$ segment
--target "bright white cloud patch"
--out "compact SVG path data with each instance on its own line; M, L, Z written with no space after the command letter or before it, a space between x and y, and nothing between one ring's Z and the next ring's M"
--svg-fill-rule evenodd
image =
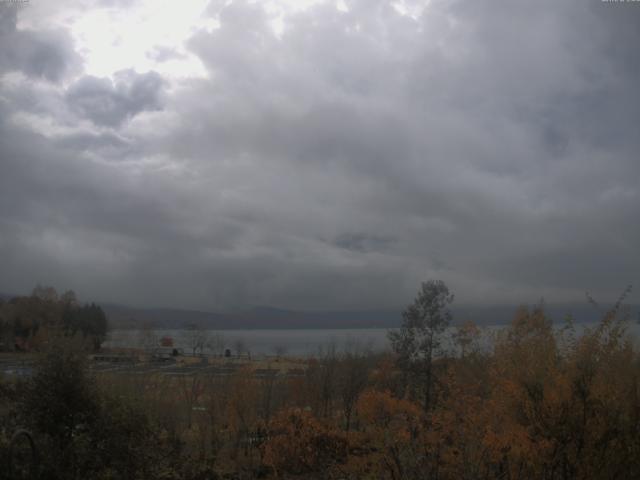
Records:
M184 54L184 42L200 25L199 20L208 3L206 0L196 0L176 2L160 2L148 0L142 1L127 9L101 8L87 12L76 19L71 26L71 31L85 60L85 73L97 76L108 76L119 70L134 68L141 72L155 70L167 75L178 77L197 76L203 73L199 63L194 57ZM157 46L175 51L179 55L161 62L149 55Z

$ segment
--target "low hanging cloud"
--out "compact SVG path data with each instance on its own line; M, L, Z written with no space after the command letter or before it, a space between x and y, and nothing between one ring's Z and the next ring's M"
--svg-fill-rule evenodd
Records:
M137 74L134 70L116 72L114 81L107 78L98 78L91 76L84 76L69 87L66 93L66 99L70 106L80 115L89 119L97 125L115 127L139 113L145 111L162 109L160 97L163 80L156 72L150 72L143 74Z
M0 291L23 291L39 281L77 289L82 296L126 303L220 309L257 305L315 309L399 307L410 301L421 279L444 278L462 303L532 302L544 295L550 301L576 300L586 290L607 299L635 280L640 268L636 247L640 240L639 136L635 133L640 119L639 71L635 47L640 39L640 9L636 5L573 1L563 2L418 1L352 0L339 9L334 2L318 2L306 9L284 9L281 28L274 28L274 13L258 1L211 2L181 45L150 45L146 58L157 62L157 71L124 70L105 78L72 70L76 53L65 40L49 42L63 54L56 69L35 61L47 75L25 66L27 56L0 46L0 66L6 91L0 95L0 262ZM191 77L158 72L169 59L197 58L205 72ZM3 30L13 35L33 35L5 17ZM59 25L60 38L70 38Z
M31 77L42 78L49 81L58 81L67 73L80 68L80 56L74 51L72 42L68 33L61 29L51 29L42 31L26 30L20 30L16 28L18 8L10 2L2 2L0 6L0 74L12 70L18 70Z

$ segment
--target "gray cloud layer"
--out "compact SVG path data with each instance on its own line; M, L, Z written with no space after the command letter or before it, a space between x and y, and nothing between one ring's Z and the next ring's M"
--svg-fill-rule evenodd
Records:
M50 81L57 81L70 70L79 66L79 60L73 49L72 41L66 32L58 30L37 31L16 29L16 22L19 9L9 3L0 4L0 74L7 71L16 70L21 71L30 76L41 77Z
M118 126L124 121L143 111L160 109L161 105L159 94L163 83L161 78L156 72L149 72L145 74L138 74L134 71L123 71L116 74L115 83L108 79L84 76L68 88L66 95L66 100L78 114L91 120L96 124L114 127Z
M220 29L197 31L186 44L207 69L208 78L171 81L155 73L122 72L113 79L72 76L76 56L65 32L32 32L15 29L15 19L3 12L2 34L14 40L0 45L0 72L22 72L24 81L3 80L0 96L0 290L20 291L39 281L76 288L83 296L131 303L220 309L253 304L315 309L395 307L409 302L420 280L435 277L447 280L462 302L564 300L579 297L587 289L607 299L638 279L640 234L639 79L640 6L631 3L446 1L434 0L418 18L402 15L386 0L351 0L348 13L337 10L332 1L289 16L281 37L274 34L261 4L212 2L206 14L219 19Z

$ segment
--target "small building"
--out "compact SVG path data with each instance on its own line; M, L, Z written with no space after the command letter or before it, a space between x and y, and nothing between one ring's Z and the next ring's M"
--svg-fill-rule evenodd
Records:
M182 349L180 349L169 347L160 347L154 349L151 353L151 357L153 361L164 362L175 362L177 356L183 355Z

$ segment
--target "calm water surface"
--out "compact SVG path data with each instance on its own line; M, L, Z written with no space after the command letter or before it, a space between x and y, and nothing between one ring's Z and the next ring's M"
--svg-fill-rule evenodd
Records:
M268 355L283 354L301 356L316 355L333 347L338 352L357 349L367 349L374 352L380 352L391 349L386 335L390 329L382 328L372 328L370 329L276 329L218 330L209 330L198 332L196 336L202 336L205 346L202 353L219 354L228 348L234 353L239 349L252 355ZM157 346L162 337L169 337L173 339L174 347L183 349L185 353L191 353L195 332L187 330L158 330L150 331L128 330L113 330L109 335L104 347L117 347L136 348ZM489 345L493 334L505 326L484 326L482 344ZM640 325L633 323L629 325L629 331L635 339L640 338ZM584 328L596 326L594 324L576 324L576 330L579 334ZM447 338L454 330L449 329ZM450 340L444 342L446 347Z
M332 347L339 351L350 349L367 349L379 352L389 348L387 337L388 329L276 329L218 330L208 330L196 333L188 330L156 330L152 332L133 330L115 330L110 333L104 347L141 347L157 344L162 337L169 337L173 339L174 347L183 349L188 354L192 349L194 336L203 335L205 342L204 353L220 353L228 348L234 353L239 349L254 355L268 355L283 354L300 356L315 355Z

